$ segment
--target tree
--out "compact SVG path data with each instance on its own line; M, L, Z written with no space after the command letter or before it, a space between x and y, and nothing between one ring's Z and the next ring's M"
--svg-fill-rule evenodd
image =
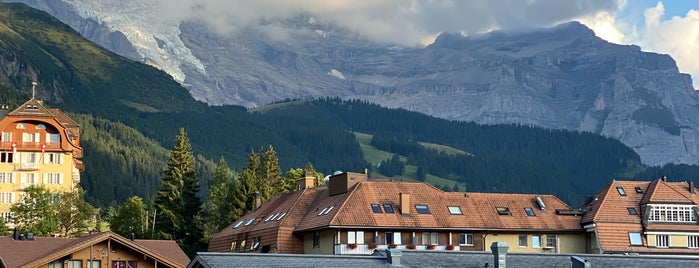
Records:
M210 239L214 234L232 222L236 220L235 215L235 207L233 202L237 185L235 172L230 169L223 156L212 173L212 183L208 193L208 202L206 205L206 220L204 223L204 235L206 240Z
M13 220L20 232L32 231L37 236L49 236L58 232L58 225L54 208L53 203L57 198L57 194L53 193L42 187L30 186L25 189L25 195L19 202L12 205L11 210Z
M83 235L88 233L88 228L92 219L94 219L95 213L95 208L85 201L85 192L80 186L76 186L71 192L65 192L60 195L60 202L55 203L56 219L57 221L59 234L64 237L70 237Z
M281 189L281 168L279 165L279 161L275 151L271 144L268 149L262 156L263 168L263 175L260 181L260 185L259 189L261 194L262 200L266 200L279 194L282 192Z
M313 174L314 174L314 183L316 186L323 185L325 184L324 177L325 176L321 173L316 171L312 164L309 162L307 162L305 169L304 168L305 172L309 172Z
M234 209L233 216L236 220L252 210L254 205L254 196L258 191L258 172L260 169L260 157L253 151L251 151L248 162L241 175L237 185L233 201Z
M299 180L305 176L305 172L303 168L297 168L293 169L290 169L286 174L282 181L282 192L290 192L298 190L298 180Z
M188 255L193 256L197 250L203 248L203 231L199 224L200 218L199 212L202 206L201 200L197 196L199 187L192 148L184 128L180 128L179 133L176 137L174 148L170 154L170 158L167 165L164 169L161 181L161 189L157 192L155 205L156 209L156 237L175 240Z
M147 238L148 224L147 226L148 219L146 205L141 198L137 196L133 196L126 201L123 205L119 207L111 208L109 218L110 229L116 233L126 237L143 238Z

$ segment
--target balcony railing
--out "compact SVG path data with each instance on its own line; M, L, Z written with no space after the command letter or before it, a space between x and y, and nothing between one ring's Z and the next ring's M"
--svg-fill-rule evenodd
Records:
M20 170L38 170L40 166L41 165L37 162L23 162L21 163L20 164Z

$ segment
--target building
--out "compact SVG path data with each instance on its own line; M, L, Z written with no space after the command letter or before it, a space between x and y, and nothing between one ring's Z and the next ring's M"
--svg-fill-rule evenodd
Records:
M84 168L81 160L83 152L80 143L80 134L79 125L59 110L46 108L40 101L33 98L9 113L5 109L0 120L0 213L6 222L11 222L10 213L11 205L19 201L26 187L33 185L40 185L50 190L64 192L71 191L76 184L80 182L80 170Z
M686 254L699 255L699 217L697 205L699 201L697 191L692 182L670 182L663 178L652 181L613 181L593 197L589 198L584 206L587 213L583 218L581 222L586 232L587 251L592 253L614 254L619 253L660 254Z
M209 245L209 251L231 252L257 252L327 254L356 254L371 255L374 251L388 248L426 250L489 251L488 245L496 240L518 246L510 248L512 252L551 253L557 252L584 253L585 240L580 223L582 212L571 208L553 195L445 192L425 183L387 179L368 179L366 174L342 173L330 177L327 186L313 186L311 176L299 181L300 190L273 198L263 204L214 236Z
M186 267L190 260L174 241L168 240L136 240L128 239L111 232L103 232L77 238L43 237L20 236L16 234L11 237L0 237L0 268L43 267L55 268L72 267L86 267L90 268L105 267L123 268L132 267L147 268L151 267L166 268L179 268Z

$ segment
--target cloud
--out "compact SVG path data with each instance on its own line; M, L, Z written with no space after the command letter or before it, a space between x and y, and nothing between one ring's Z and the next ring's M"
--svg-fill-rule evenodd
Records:
M624 0L577 0L571 1L549 0L483 0L471 1L449 0L379 0L365 1L343 0L289 0L283 1L271 0L145 0L156 6L154 18L172 23L192 19L202 20L214 30L223 34L231 34L241 27L275 19L291 19L301 15L308 15L346 28L369 40L407 45L425 45L426 40L430 41L439 33L444 31L471 34L496 29L513 29L550 26L576 18L605 11L614 12Z
M681 72L692 74L695 88L699 88L699 55L696 53L699 52L699 10L689 10L684 17L676 16L666 20L663 19L665 8L661 1L656 6L645 10L645 28L638 33L630 36L625 42L634 43L640 45L643 50L667 54L671 55L676 61Z

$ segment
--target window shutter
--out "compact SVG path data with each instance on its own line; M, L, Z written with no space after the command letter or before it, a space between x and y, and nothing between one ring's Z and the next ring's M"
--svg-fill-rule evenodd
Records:
M43 162L43 164L49 164L49 162L51 158L51 153L47 154L42 154Z
M63 174L61 173L56 174L58 175L58 182L59 184L63 184Z
M56 153L55 155L55 159L57 164L62 164L62 158L63 154L61 153Z
M43 176L43 182L44 184L48 184L49 182L48 177L49 179L49 175L48 173L44 173Z
M34 142L39 142L40 140L40 134L38 133L33 133L34 136L33 141Z

